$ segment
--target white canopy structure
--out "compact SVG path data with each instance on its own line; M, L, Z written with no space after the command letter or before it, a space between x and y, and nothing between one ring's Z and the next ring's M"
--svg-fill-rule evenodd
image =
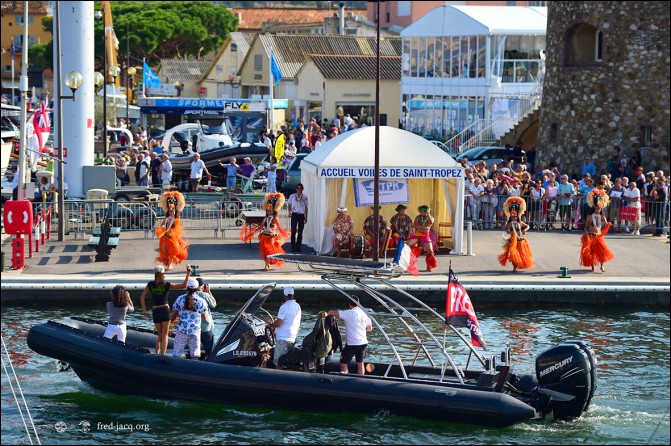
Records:
M547 24L547 7L477 6L447 5L434 9L406 28L402 32L402 37L415 36L508 35L545 35Z
M330 252L331 228L339 207L347 207L355 225L354 234L362 235L364 219L373 212L368 204L356 208L355 187L359 190L369 189L374 176L375 136L375 127L364 127L340 135L324 144L305 158L301 165L301 179L310 202L308 220L304 233L304 242L320 253ZM407 187L407 214L413 218L418 214L417 207L428 204L435 219L435 231L438 232L438 222L446 222L451 225L453 246L451 254L462 254L464 186L463 168L450 156L427 140L408 131L386 126L380 126L380 186L393 184ZM395 208L400 202L381 203L382 207L380 211L387 221L396 213Z

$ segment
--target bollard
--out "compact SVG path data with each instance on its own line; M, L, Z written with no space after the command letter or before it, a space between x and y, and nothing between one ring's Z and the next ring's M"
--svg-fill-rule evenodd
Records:
M472 242L472 231L473 225L472 221L468 221L470 222L467 222L467 256L474 256L473 252L472 247L473 249Z
M560 278L571 278L571 277L568 273L569 270L567 266L562 266L560 267L561 273L562 274L556 277Z

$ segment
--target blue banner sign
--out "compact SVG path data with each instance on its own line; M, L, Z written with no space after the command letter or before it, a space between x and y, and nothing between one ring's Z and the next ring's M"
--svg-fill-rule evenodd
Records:
M409 203L409 198L408 179L404 180L383 180L379 181L379 205L392 204L405 204ZM355 203L357 207L366 206L372 206L374 203L374 180L370 179L362 179L354 178L354 183Z
M449 168L419 168L387 167L379 169L379 178L403 178L407 179L416 178L426 179L463 178L463 169L459 167ZM346 167L331 168L323 167L319 169L319 176L326 178L374 178L374 168Z
M189 98L138 98L138 104L141 108L141 113L154 113L159 114L164 113L175 114L194 113L194 110L212 110L220 112L226 111L263 111L264 105L270 100L254 99L211 99ZM288 99L273 99L273 105L274 109L284 109L288 108ZM260 110L257 104L261 103Z

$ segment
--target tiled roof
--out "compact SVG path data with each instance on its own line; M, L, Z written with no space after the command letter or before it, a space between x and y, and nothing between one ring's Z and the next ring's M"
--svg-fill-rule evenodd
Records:
M277 24L282 23L311 23L322 22L325 17L331 16L339 10L335 9L311 8L299 7L280 7L276 8L232 8L231 10L239 19L238 31L262 31L264 24L269 23ZM366 17L367 13L366 9L345 9L345 15L348 16L352 15Z
M376 56L376 37L364 37L333 35L282 35L260 34L259 37L267 53L272 49L283 78L294 78L305 62L309 54L322 55L363 56ZM402 48L402 42L400 37L386 37L380 41L380 56L401 56Z
M309 55L326 79L376 79L376 56L370 56L316 55ZM400 80L401 76L401 56L386 56L380 58L380 79Z
M212 61L201 60L169 59L161 59L161 67L169 82L173 82L178 81L184 83L195 83L199 82L201 78L210 65Z
M250 49L256 35L256 33L244 32L231 32L230 35L232 42L236 44L239 52L245 56Z
M49 1L2 1L0 3L0 7L2 14L24 13L24 6L27 2L29 13L38 14L47 14L49 11Z
M227 40L221 46L214 57L212 58L208 67L203 73L200 81L204 80L216 67L219 62L222 55L231 42L237 45L239 51L244 59L249 51L252 43L257 34L258 33L235 32L231 32Z

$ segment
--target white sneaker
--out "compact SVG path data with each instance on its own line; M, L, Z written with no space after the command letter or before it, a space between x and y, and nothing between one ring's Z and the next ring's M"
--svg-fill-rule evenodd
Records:
M638 230L637 229L634 233L634 235L640 235L640 231Z

